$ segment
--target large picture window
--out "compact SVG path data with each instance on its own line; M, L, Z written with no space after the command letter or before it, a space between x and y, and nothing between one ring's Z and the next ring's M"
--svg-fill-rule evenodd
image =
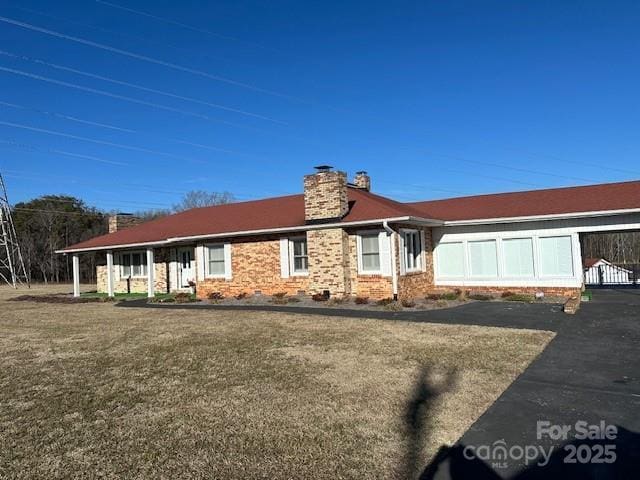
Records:
M464 247L462 242L457 242L453 243L442 243L438 246L437 251L438 270L439 276L457 278L464 277L465 273L464 262Z
M145 252L128 252L120 254L120 272L122 278L137 277L147 277L147 260Z
M531 238L519 238L515 239L504 239L502 243L504 262L503 268L505 277L534 277L534 271L533 242Z
M470 275L474 277L498 277L497 254L496 240L487 240L485 241L477 241L469 242L469 259Z
M559 237L543 237L539 238L540 274L542 276L568 277L573 275L571 236L561 236Z

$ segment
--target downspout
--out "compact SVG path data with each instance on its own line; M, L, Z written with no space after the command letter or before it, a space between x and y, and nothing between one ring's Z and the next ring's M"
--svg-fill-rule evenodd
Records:
M392 283L393 299L397 301L398 297L398 282L396 264L395 239L393 235L397 233L389 226L386 220L382 224L384 229L390 236L391 241L390 242L391 269Z

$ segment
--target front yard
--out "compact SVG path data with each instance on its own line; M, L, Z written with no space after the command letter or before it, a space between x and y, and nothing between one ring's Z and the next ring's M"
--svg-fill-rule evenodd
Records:
M16 292L5 287L0 290L0 478L60 478L65 477L148 478L402 478L423 467L441 444L454 442L540 352L552 337L550 332L353 319L274 313L119 308L110 303L62 304L6 301L24 292L35 295L69 290L63 286Z

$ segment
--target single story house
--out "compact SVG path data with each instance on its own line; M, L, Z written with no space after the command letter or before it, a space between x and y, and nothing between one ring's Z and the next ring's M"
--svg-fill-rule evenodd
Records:
M105 252L103 264L98 266L98 290L112 294L129 290L153 294L194 288L202 299L215 292L226 296L244 293L324 294L334 296L361 296L373 299L420 297L432 291L459 289L496 292L505 291L573 295L583 287L583 266L579 237L580 233L640 229L640 181L464 197L430 201L403 203L372 193L370 176L359 171L351 184L344 173L322 165L315 173L305 176L303 194L198 208L139 224L132 217L114 216L110 223L110 233L65 248L58 253L73 255L75 295L79 294L78 256L85 252Z

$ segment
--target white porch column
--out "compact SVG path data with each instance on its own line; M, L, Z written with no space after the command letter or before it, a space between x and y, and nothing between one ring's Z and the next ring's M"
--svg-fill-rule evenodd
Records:
M151 298L155 296L154 285L155 280L154 277L155 270L154 259L154 255L153 248L147 248L147 256L148 284L148 297Z
M113 252L108 250L106 255L107 263L107 293L109 298L114 297L114 286L113 263Z
M72 256L72 261L73 283L73 297L80 297L80 278L79 257L77 253Z

